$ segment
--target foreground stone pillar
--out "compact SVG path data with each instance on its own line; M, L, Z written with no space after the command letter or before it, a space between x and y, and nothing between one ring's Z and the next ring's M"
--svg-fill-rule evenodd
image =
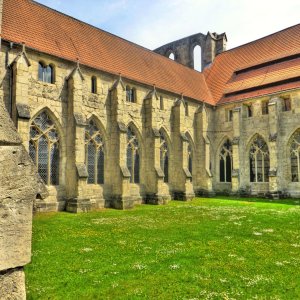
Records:
M33 202L37 192L37 176L35 168L26 151L7 112L6 112L2 99L0 101L0 299L26 299L25 286L25 278L23 270L24 265L30 262L31 258L32 213Z

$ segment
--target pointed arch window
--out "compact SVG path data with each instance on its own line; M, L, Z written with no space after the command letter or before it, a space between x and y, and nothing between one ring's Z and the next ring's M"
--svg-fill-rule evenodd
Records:
M268 147L265 141L259 136L257 137L256 137L252 144L250 148L249 156L250 164L250 182L268 182L269 180L269 173L270 165L269 152Z
M138 140L133 130L129 127L127 133L127 167L131 175L130 180L131 183L140 183L140 152Z
M90 184L104 184L104 161L105 157L104 152L104 143L102 135L99 129L93 120L90 120L85 130L85 141L86 163L88 172L88 176L87 183Z
M300 130L298 130L293 136L290 147L290 151L291 167L291 181L294 182L299 182L300 180Z
M232 180L232 143L227 139L221 148L219 156L220 166L220 182L231 182Z
M164 182L167 183L168 183L169 179L169 151L168 147L167 142L163 133L160 130L160 166L164 173Z
M36 165L40 176L47 185L59 185L59 160L60 156L59 143L59 136L55 125L46 112L41 112L32 122L30 128L29 155Z
M38 80L41 81L49 83L54 83L54 69L53 65L45 65L44 63L40 62L39 61L38 74Z

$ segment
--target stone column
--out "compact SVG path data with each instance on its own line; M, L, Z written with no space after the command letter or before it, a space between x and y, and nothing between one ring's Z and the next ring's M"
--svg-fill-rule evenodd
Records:
M12 82L12 118L14 122L23 141L24 146L28 151L29 140L29 136L28 132L30 116L30 110L28 102L29 98L28 93L29 81L28 83L29 73L29 68L31 64L27 56L25 49L25 45L23 44L21 52L15 57L10 66L13 75Z
M81 109L83 101L82 102L83 92L83 83L84 79L78 64L77 67L73 70L68 78L68 114L67 137L67 147L66 186L68 199L67 200L66 210L70 212L85 212L91 210L91 204L90 199L85 198L82 188L82 186L86 184L87 175L87 171L85 163L85 151L84 138L86 122L85 116L83 114Z
M187 157L188 140L185 134L185 105L186 105L185 101L182 96L182 98L176 101L173 107L172 112L172 130L171 134L172 144L172 154L173 160L171 161L172 165L171 173L169 177L171 181L172 191L174 199L179 200L188 200L194 198L195 195L193 189L193 185L191 181L192 176L189 171L187 167Z
M110 185L109 199L107 199L107 206L119 209L125 209L132 208L139 195L131 195L130 186L130 173L127 167L126 159L127 139L127 128L123 121L125 95L125 87L120 76L118 80L115 83L111 90L111 109L109 117L108 132L110 136L109 143L109 152L108 163L110 167L109 185Z
M270 159L269 182L269 191L272 197L277 198L279 197L279 187L277 174L279 161L278 158L278 139L279 113L279 109L281 106L281 99L277 97L273 97L268 104L269 108L269 147Z
M233 167L232 176L232 192L236 194L239 190L240 186L240 165L239 144L240 140L241 124L241 108L239 107L240 108L235 108L233 111L233 131L232 152Z
M0 294L0 298L4 300L9 299L26 299L25 284L25 277L23 267L30 262L31 258L32 213L33 204L37 191L38 182L35 167L31 161L14 126L9 116L4 107L3 99L0 99L0 198Z
M143 125L145 134L144 133L146 148L145 146L146 158L146 203L155 204L164 204L168 202L171 198L168 185L164 181L164 174L161 168L160 163L160 138L159 125L157 122L157 116L159 109L159 99L156 92L155 85L153 90L148 93L144 100L144 110L145 116Z
M210 163L211 165L210 156L210 143L207 132L208 132L208 109L204 105L200 106L195 115L195 123L196 131L195 140L196 156L200 158L197 163L197 176L195 184L197 187L197 194L199 195L214 196L213 187L213 176L210 169Z

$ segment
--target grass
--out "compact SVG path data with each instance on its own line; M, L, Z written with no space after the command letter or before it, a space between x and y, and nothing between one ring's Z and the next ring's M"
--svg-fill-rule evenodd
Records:
M106 210L84 214L55 213L39 214L34 217L33 226L33 250L32 263L26 267L27 295L28 299L300 299L300 210L299 201L289 200L280 202L262 201L258 199L234 199L219 197L212 199L196 199L190 202L172 201L168 206L155 206L143 205L129 211Z

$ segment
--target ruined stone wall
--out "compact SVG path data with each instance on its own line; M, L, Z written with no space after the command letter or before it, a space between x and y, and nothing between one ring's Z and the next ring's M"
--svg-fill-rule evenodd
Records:
M190 68L194 68L194 49L197 45L201 47L201 65L202 71L213 62L214 59L217 55L226 50L226 46L227 40L225 33L221 34L211 33L209 32L205 35L201 33L195 34L173 42L163 45L153 51L169 58L171 53L174 54L174 60Z

